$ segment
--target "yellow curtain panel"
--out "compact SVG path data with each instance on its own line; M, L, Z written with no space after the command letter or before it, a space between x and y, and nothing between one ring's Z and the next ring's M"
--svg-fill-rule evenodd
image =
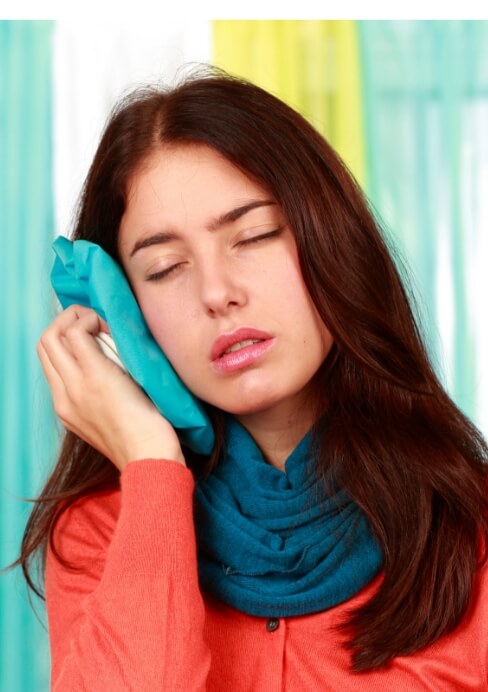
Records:
M282 99L305 116L327 139L339 153L362 187L366 187L366 169L357 26L355 21L302 20L215 20L212 27L213 63L231 73L249 79Z

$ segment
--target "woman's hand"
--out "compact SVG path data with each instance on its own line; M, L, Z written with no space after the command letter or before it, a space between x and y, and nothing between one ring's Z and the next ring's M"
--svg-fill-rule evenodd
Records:
M138 385L122 369L103 354L93 337L100 332L110 333L107 325L94 310L78 305L72 305L59 314L42 335L36 349L53 397L54 408L64 427L77 435L112 461L121 472L130 461L146 458L160 458L174 460L186 465L178 438L173 427L160 413Z

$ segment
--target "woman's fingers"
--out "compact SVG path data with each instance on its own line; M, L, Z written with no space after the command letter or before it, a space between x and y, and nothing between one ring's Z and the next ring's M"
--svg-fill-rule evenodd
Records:
M54 392L61 394L66 391L63 381L52 363L41 341L39 341L36 350L45 376L48 383L53 391Z
M80 369L72 352L70 347L63 334L53 332L47 333L46 331L41 338L39 345L50 367L54 370L60 379L65 382L71 381L77 377ZM38 354L42 353L38 350Z
M108 332L108 327L99 317L95 311L82 306L74 305L59 314L40 339L37 350L44 372L52 393L54 410L65 426L74 431L73 408L84 404L86 389L86 378L90 377L99 383L104 382L105 376L100 377L101 368L107 368L107 361L96 344L93 336L101 331Z
M64 382L72 380L79 375L87 358L98 358L101 354L92 337L102 331L109 334L108 325L92 310L83 306L73 305L63 311L43 334L40 341L51 364ZM90 361L89 369L93 367L93 361Z
M94 367L106 367L106 358L99 347L94 338L100 331L100 319L96 313L92 312L83 314L74 322L67 327L64 333L64 338L72 354L83 372L92 371Z
M89 314L97 318L100 325L100 330L109 332L107 324L97 314L93 309L81 305L73 304L59 313L47 331L50 331L51 329L64 331L67 327L83 316Z
M60 419L64 422L68 397L65 385L62 379L52 364L42 343L39 340L36 350L46 379L51 390L54 408L55 412Z

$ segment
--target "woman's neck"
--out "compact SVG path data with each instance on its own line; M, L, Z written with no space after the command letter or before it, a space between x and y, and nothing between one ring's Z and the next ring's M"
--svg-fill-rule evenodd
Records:
M315 413L310 406L302 405L298 407L296 401L293 406L287 406L285 401L279 405L265 411L242 415L235 415L235 417L246 429L259 447L265 460L274 467L284 472L287 458L310 429L315 421Z

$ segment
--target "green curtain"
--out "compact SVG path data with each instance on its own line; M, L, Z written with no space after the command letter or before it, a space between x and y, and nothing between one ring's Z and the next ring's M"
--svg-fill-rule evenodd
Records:
M49 395L35 350L38 339L52 317L52 305L47 277L52 261L50 247L53 229L52 152L51 122L52 118L51 51L52 23L41 21L0 21L0 28L0 266L0 309L2 332L0 343L0 422L0 476L0 564L2 568L17 558L23 529L32 506L19 498L36 496L52 464L54 444L54 424ZM0 576L0 690L7 692L41 692L49 688L49 654L43 603L34 597L38 618L28 603L27 588L19 567Z
M480 202L474 189L481 170L481 162L488 163L485 138L473 126L473 110L488 99L488 22L476 21L358 21L367 149L368 195L414 271L417 293L423 308L424 331L442 378L459 406L475 420L478 382L475 342L477 325L473 323L471 304L478 296L468 295L469 271L476 250L473 241L480 232ZM438 327L442 302L451 324L450 333L444 335L445 346L442 351ZM480 145L484 138L485 150Z

